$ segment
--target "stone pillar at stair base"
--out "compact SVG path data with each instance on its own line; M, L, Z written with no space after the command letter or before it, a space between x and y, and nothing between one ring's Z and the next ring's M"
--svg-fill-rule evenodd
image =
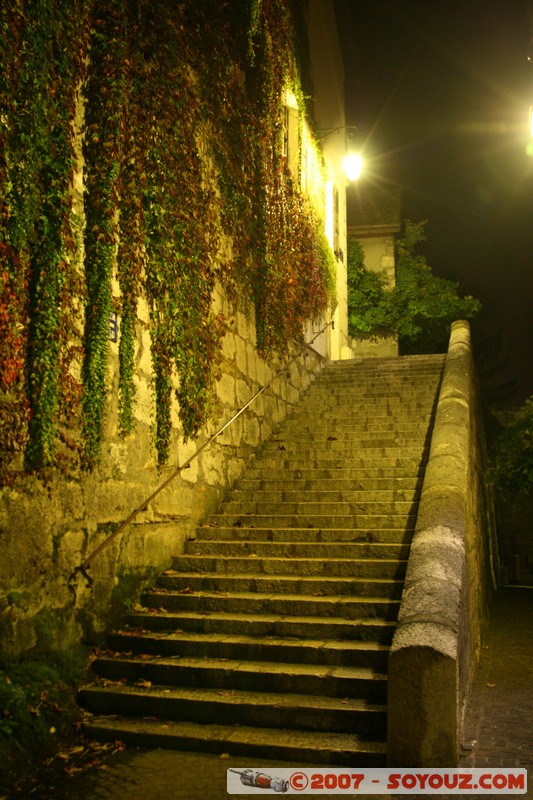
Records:
M433 624L416 623L405 627L396 639L396 648L390 655L389 666L388 767L450 767L456 765L458 756L458 735L457 702L449 702L456 695L457 667L455 638ZM408 645L410 640L417 642L412 646ZM423 641L429 642L426 646L421 645ZM438 641L441 647L435 646Z

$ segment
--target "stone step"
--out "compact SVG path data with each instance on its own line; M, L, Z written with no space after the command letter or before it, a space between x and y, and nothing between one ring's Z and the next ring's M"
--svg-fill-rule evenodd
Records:
M241 756L244 760L253 761L254 757L282 761L292 760L298 763L325 764L350 767L383 767L386 763L386 744L382 741L369 741L354 734L342 734L322 732L214 724L202 725L191 723L146 719L95 718L85 726L85 733L101 741L120 741L138 746L220 754L228 753L232 756Z
M391 433L388 437L380 437L374 434L370 433L352 436L342 436L310 434L299 436L293 436L279 435L270 439L268 443L262 448L261 454L266 455L273 451L284 450L288 451L319 452L323 453L340 451L348 457L361 450L370 455L387 455L388 451L393 451L393 456L400 447L404 455L417 457L424 451L426 443L426 437L420 437L400 438Z
M421 490L423 481L420 476L381 478L377 477L369 478L360 475L356 478L318 478L314 479L310 477L261 479L257 478L241 478L237 483L235 488L229 493L232 498L238 492L261 492L265 494L276 493L299 492L308 496L309 492L325 495L330 492L336 492L341 493L345 496L350 493L364 495L384 492L397 493L405 493L406 499Z
M434 409L432 398L425 399L417 402L411 401L407 398L384 396L386 397L374 396L361 397L348 389L335 392L321 393L314 396L308 395L304 404L298 409L303 415L307 409L315 415L319 415L323 412L328 413L333 417L346 418L347 412L351 411L354 422L364 421L369 422L374 418L364 406L371 406L377 418L393 418L402 423L407 422L432 413Z
M214 526L207 524L196 529L196 535L198 540L210 539L240 541L303 542L353 542L400 543L409 544L412 537L412 531L404 527L396 528L370 528L366 529L356 528L298 528L292 527L282 528L238 527L225 527L220 525Z
M412 425L429 424L432 418L433 404L428 401L421 410L417 405L419 412L417 416L412 415L410 407L405 404L394 404L394 408L387 407L376 403L372 400L368 405L373 406L371 415L363 402L341 404L343 403L335 402L330 408L324 407L328 403L320 402L316 404L303 402L292 410L283 422L274 430L278 430L287 425L299 422L305 424L310 420L321 424L338 421L340 425L350 425L360 428L368 427L377 429L391 424L398 425L399 429L408 428Z
M409 544L396 543L342 542L269 542L213 539L193 540L186 543L185 556L207 556L247 558L280 559L321 559L325 561L340 560L362 560L371 559L383 562L387 560L406 560L409 553ZM297 565L302 568L306 575L305 564Z
M385 644L344 640L315 639L307 640L278 637L210 634L187 632L155 632L126 629L110 635L108 646L115 652L133 652L150 655L233 659L237 658L260 661L276 661L283 663L327 664L341 666L368 667L384 674L387 669L389 647Z
M363 359L354 359L333 360L329 361L324 369L319 373L318 378L328 373L360 371L367 375L374 373L387 375L413 371L418 375L429 369L437 372L441 370L445 360L445 354L417 354L411 355L376 357L370 357Z
M259 503L256 498L260 497L261 504L265 503L269 505L284 503L299 505L303 500L307 503L329 505L339 503L366 507L370 504L378 504L381 508L385 505L391 506L400 502L411 505L419 497L420 489L416 486L410 489L398 488L369 490L354 488L353 483L345 482L350 488L340 487L337 482L331 481L328 489L317 490L310 487L295 487L291 481L280 482L280 487L276 490L266 487L250 489L237 488L230 491L223 508L228 511L228 503Z
M423 399L436 392L441 381L441 376L428 373L422 376L404 375L382 376L378 375L366 376L353 374L337 375L332 374L321 376L314 381L309 392L316 393L349 389L355 393L385 396L388 392L392 395L400 393L410 399Z
M326 455L330 454L335 455L342 454L343 457L349 459L363 451L363 457L376 457L397 456L399 450L404 457L419 458L425 447L425 439L418 441L409 439L401 440L395 440L393 436L381 439L376 436L369 436L365 438L354 439L330 436L326 439L302 437L301 439L280 436L271 438L261 450L261 458L277 451L298 451L310 457L320 453Z
M446 358L445 354L417 354L414 355L370 357L363 359L353 359L331 360L320 374L321 377L328 371L334 372L357 370L362 371L366 374L377 373L382 373L386 375L413 370L417 376L426 369L441 370Z
M397 375L388 377L375 375L366 377L352 373L353 374L338 375L330 374L326 376L327 380L316 379L312 386L311 391L316 393L346 389L350 389L363 395L371 395L378 394L384 397L388 392L392 395L400 393L409 398L423 398L436 390L441 380L441 376L428 373L424 376L417 377L417 387L413 386L413 375Z
M159 608L151 610L139 609L130 614L128 618L132 631L189 632L224 635L271 636L312 640L318 637L331 640L368 641L383 644L390 644L396 625L396 620L391 610L390 618L379 618L375 616L365 616L366 608L360 608L361 616L355 619L306 615L261 613L214 612L172 611Z
M372 739L385 735L386 717L382 699L386 692L386 681L375 679L373 689L377 699L366 700L280 692L256 692L250 689L230 689L223 687L177 687L162 685L146 687L150 680L138 677L139 687L116 682L113 686L104 681L80 689L79 696L81 703L93 713L133 715L207 725L230 719L233 725L245 726L289 728L293 730L313 730L317 732L355 733ZM152 671L145 669L144 674L151 675ZM369 678L366 684L373 685ZM255 680L263 680L256 675Z
M182 555L174 557L171 567L179 572L190 570L194 572L225 574L249 573L252 562L255 575L292 575L341 577L342 576L383 578L394 579L403 578L405 572L406 560L378 558L368 558L360 559L355 563L353 559L309 557L261 557L251 553L247 555Z
M347 620L379 616L384 619L395 619L399 605L399 599L383 597L361 597L294 595L270 593L263 594L256 592L231 592L225 593L213 592L187 593L173 592L160 589L151 589L142 595L141 602L147 609L164 609L168 611L184 611L200 613L257 614L277 615L341 617ZM395 578L400 577L397 566Z
M344 468L339 460L329 460L321 466L304 465L300 464L296 466L281 466L273 459L268 460L275 466L269 466L262 462L252 462L246 472L247 480L266 482L273 481L302 480L306 482L327 480L332 481L352 481L360 486L365 486L367 481L397 481L413 480L422 483L425 464L425 460L410 463L410 468L395 465L391 466L384 464L382 460L375 466Z
M402 424L390 417L383 417L370 419L366 416L356 419L352 413L342 417L338 415L333 416L332 412L325 412L321 415L302 414L298 417L291 416L285 422L273 435L274 439L282 436L294 438L303 438L313 434L316 438L334 435L340 439L361 437L394 435L405 439L410 438L416 438L423 441L427 436L428 420L407 421Z
M300 594L316 596L329 595L384 597L400 599L403 585L403 580L375 578L367 578L315 576L304 577L298 575L294 576L259 575L255 572L223 575L207 573L181 572L170 568L157 579L156 587L179 593L214 592L229 593L257 592L264 594Z
M316 696L313 705L324 708L336 708L339 704L330 702L330 698L358 698L363 696L374 703L383 703L386 698L386 674L378 673L370 667L353 667L318 664L282 663L257 661L171 656L150 656L146 658L119 655L114 657L98 657L91 665L91 671L100 677L114 681L147 684L176 688L178 693L183 689L229 690L238 695L244 692L253 693L254 699L260 698L269 703L271 694L299 695L298 699L301 703L306 695ZM285 701L290 708L294 708L294 698L289 698ZM331 729L331 722L322 722L324 729ZM166 710L165 718L176 718ZM261 720L259 724L269 725L271 721ZM206 691L205 695L211 695L216 693ZM184 709L177 709L180 716ZM341 710L346 711L347 703Z
M321 471L324 475L328 471L336 473L341 470L350 473L372 472L376 475L391 476L409 476L418 475L427 462L426 456L419 454L407 458L400 448L394 456L380 451L377 455L366 450L363 456L359 450L357 454L350 456L345 454L330 452L322 455L314 452L294 451L290 453L283 451L263 457L252 463L247 471L252 477L259 477L266 476L274 470L279 472L281 470L297 471L310 470Z
M218 514L211 515L209 520L212 527L222 526L221 527L300 528L360 528L365 530L372 528L401 528L413 530L416 522L416 514L395 514L391 513L381 514L351 514L321 515L315 514L284 515Z
M301 502L273 501L264 500L260 494L260 500L228 500L224 502L217 517L221 515L241 515L267 516L272 515L309 517L314 516L322 517L326 516L369 515L384 515L391 514L404 517L410 514L416 513L416 505L413 501L395 500L351 502L339 501L324 502L326 501L314 502L306 500Z

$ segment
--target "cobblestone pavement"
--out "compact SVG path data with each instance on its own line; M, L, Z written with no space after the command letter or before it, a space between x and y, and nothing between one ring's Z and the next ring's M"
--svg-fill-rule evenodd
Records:
M490 628L484 641L481 662L471 696L464 731L464 756L461 765L476 767L528 767L530 783L533 783L533 590L510 588L500 590L495 597ZM104 761L100 766L74 776L43 777L30 788L15 793L8 799L31 798L38 800L166 800L223 800L228 797L226 789L227 768L255 767L273 776L277 767L291 766L277 762L222 757L211 755L158 750L146 751L129 748ZM321 795L321 797L364 797L368 800L380 800L381 795L344 795ZM524 797L533 800L533 785L525 795L497 795L503 797ZM461 795L483 798L496 795ZM458 795L440 795L450 798ZM412 795L396 795L404 798Z

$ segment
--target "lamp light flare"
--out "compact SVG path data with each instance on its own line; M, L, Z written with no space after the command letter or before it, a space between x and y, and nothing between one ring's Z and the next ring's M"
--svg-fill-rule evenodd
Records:
M348 180L355 181L360 177L362 171L363 163L361 156L353 153L346 156L343 161L343 167Z

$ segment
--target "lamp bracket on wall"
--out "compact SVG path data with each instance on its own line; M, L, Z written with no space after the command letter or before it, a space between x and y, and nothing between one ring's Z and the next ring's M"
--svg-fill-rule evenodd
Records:
M334 133L336 133L342 130L349 131L356 131L359 129L355 126L351 125L346 125L342 126L338 126L333 128L327 129L318 129L317 132L316 140L319 141Z

